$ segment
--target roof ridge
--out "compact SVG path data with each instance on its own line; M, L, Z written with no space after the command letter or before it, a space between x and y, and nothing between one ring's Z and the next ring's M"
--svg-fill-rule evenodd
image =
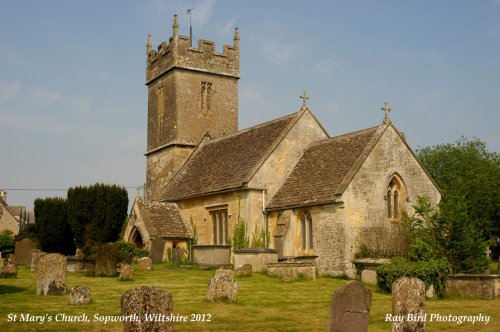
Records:
M385 126L383 125L378 125L376 126L375 126L347 133L331 137L315 142L310 145L310 149L312 147L331 143L331 142L341 138L349 137L350 136L351 137L364 134L369 131L374 130L378 130L381 126Z
M202 145L207 145L212 143L215 142L221 141L225 139L231 138L259 128L267 126L277 122L283 121L289 118L291 118L298 115L301 111L298 111L275 119L274 119L243 129L231 134L221 137L209 140Z

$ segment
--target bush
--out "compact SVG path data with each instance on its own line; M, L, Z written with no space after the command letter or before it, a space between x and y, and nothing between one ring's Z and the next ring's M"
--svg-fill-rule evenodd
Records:
M439 259L432 259L428 261L411 262L401 259L393 259L391 263L380 266L377 270L377 278L378 286L384 291L391 292L393 283L399 278L404 276L411 277L416 277L422 280L428 286L433 285L435 293L439 297L445 296L446 290L446 282L451 271L450 265L446 259L441 258Z
M0 252L2 253L2 257L6 254L13 253L14 251L14 236L12 232L8 230L5 230L0 233Z

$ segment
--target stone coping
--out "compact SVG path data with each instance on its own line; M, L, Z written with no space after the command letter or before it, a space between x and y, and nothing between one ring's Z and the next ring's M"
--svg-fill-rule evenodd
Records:
M258 247L256 248L248 248L238 249L233 252L236 254L248 254L267 253L276 253L277 255L278 251L277 250L269 248Z
M193 248L200 249L229 249L232 247L229 245L194 245Z
M500 279L500 275L498 274L450 274L449 277L451 279Z
M381 265L390 263L390 259L382 258L377 259L373 258L365 258L363 259L357 259L353 261L355 264L372 265Z
M307 262L296 262L286 261L288 262L269 263L267 263L267 267L310 267L308 266L315 267L316 265L317 264L313 261Z

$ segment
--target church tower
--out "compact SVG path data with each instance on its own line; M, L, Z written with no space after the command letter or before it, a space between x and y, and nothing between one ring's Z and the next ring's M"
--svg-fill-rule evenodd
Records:
M190 37L178 35L179 25L177 15L174 15L173 36L166 42L161 43L156 50L153 49L151 36L148 36L146 51L147 55L146 82L148 89L148 122L147 153L147 175L146 194L149 198L163 188L177 172L206 133L215 139L238 131L238 90L239 68L239 31L235 29L233 46L223 45L223 53L216 53L214 42L199 39L197 49L190 44Z

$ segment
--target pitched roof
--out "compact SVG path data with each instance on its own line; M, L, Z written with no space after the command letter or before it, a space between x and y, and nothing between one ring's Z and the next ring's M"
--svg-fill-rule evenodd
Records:
M179 172L159 195L159 201L173 201L185 198L204 195L242 187L244 183L250 180L256 169L273 148L303 111L299 111L290 115L249 128L228 136L203 143L196 149Z
M334 195L342 192L354 174L360 162L364 160L378 138L387 126L382 125L323 140L310 146L305 152L284 184L268 204L267 209L277 209L289 207L326 203L334 201Z
M190 227L180 213L176 203L171 203L152 201L143 202L142 200L138 200L139 207L146 224L154 229L148 229L149 234L157 237L176 238L188 238L192 237L192 232Z

